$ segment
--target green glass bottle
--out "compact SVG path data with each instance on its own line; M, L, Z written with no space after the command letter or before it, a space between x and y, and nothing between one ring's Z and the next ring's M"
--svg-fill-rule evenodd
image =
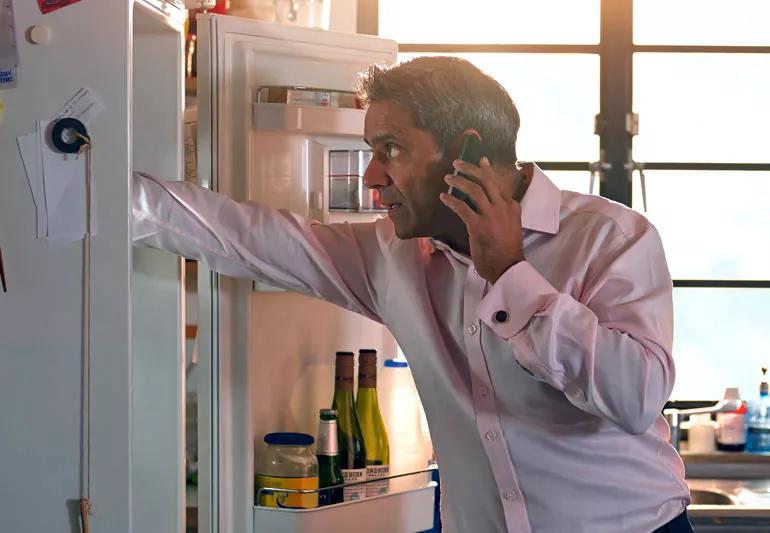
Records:
M372 496L387 493L389 481L385 480L371 484L372 480L386 478L389 474L389 443L387 431L380 411L376 386L377 364L377 351L372 349L361 349L359 354L358 390L356 401L356 407L363 435L366 454L367 474L367 496Z
M343 499L343 492L342 488L323 490L324 488L344 484L340 464L337 429L337 411L333 409L321 409L316 454L318 462L319 472L319 506L341 503Z
M354 354L350 352L337 352L335 368L335 390L332 408L338 411L338 437L340 465L345 484L362 482L366 481L367 474L365 445L355 407L353 396L354 368ZM365 484L344 488L344 501L350 501L364 499L366 490Z

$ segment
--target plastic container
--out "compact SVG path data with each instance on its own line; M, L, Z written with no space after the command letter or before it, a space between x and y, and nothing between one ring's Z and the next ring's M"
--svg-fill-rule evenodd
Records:
M255 480L255 502L258 506L305 509L317 507L319 480L317 459L310 449L315 440L312 436L301 433L270 433L264 437L265 447L257 462ZM317 492L305 494L283 492L274 489L313 490Z
M688 451L692 453L709 453L715 451L715 436L716 438L715 424L711 419L711 414L696 414L690 416L690 423L688 431Z
M432 445L422 405L407 362L399 359L391 359L385 361L379 375L380 407L390 440L390 473L395 474L418 471L426 468L433 453Z
M765 376L768 368L762 368L762 372L763 376L760 384L759 399L750 403L746 420L747 426L746 447L746 451L754 453L770 453L770 398L768 395L768 383Z
M732 452L744 451L746 442L746 419L747 407L745 402L741 402L741 407L734 411L716 414L717 431L716 438L718 450ZM739 388L735 387L729 387L725 389L724 399L729 400L740 400Z

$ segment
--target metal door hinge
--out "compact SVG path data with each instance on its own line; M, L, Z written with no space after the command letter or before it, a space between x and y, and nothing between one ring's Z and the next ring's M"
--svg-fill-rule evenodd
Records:
M600 152L600 157L599 161L596 161L589 164L590 177L589 194L594 194L594 188L597 174L601 183L605 180L605 171L612 169L612 164L606 161L606 151L602 149Z
M633 173L638 170L639 174L640 180L642 199L643 205L643 210L646 214L647 210L647 200L646 181L644 172L645 164L634 161L629 155L629 159L624 165L625 169L630 171L631 175L631 179L633 179Z

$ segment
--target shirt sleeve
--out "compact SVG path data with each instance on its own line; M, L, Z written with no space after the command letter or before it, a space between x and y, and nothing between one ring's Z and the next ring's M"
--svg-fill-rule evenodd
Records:
M234 277L265 281L285 289L321 298L380 322L378 286L387 281L380 255L389 237L387 225L376 223L325 225L284 210L278 210L261 204L237 202L229 197L189 183L167 181L140 173L134 173L132 185L132 228L134 245L161 249L204 262L216 272Z
M495 283L478 307L479 318L510 344L516 361L531 375L563 392L571 403L585 411L611 421L629 433L643 434L658 416L673 388L675 371L671 350L673 335L672 283L659 237L654 227L648 225L642 233L632 238L624 237L600 263L577 299L568 294L560 293L526 261L514 265Z

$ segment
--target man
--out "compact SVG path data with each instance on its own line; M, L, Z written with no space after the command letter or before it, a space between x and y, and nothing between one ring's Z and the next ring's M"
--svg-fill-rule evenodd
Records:
M682 462L667 441L669 429L659 413L673 386L672 333L672 285L657 232L643 216L605 199L558 190L535 164L517 163L515 143L520 117L503 87L467 62L452 57L418 58L389 69L373 66L359 81L359 93L366 106L365 137L374 154L363 178L389 208L387 218L371 224L325 225L263 206L239 204L223 196L187 184L167 183L137 174L134 186L135 242L206 260L213 268L227 275L258 278L327 300L386 324L407 354L426 411L441 472L444 530L466 532L618 532L691 531L684 511L689 501ZM479 135L487 158L478 166L455 161L463 134ZM469 195L477 210L445 193L450 185ZM453 167L474 178L447 177Z

